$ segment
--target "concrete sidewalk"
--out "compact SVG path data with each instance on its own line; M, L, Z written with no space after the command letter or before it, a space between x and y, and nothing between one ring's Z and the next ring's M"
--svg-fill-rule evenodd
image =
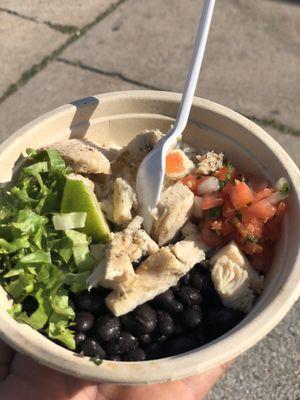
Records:
M147 88L160 90L181 91L184 83L203 0L85 0L38 0L0 0L0 64L1 68L0 91L0 140L4 139L20 127L34 118L60 105L81 97L110 91ZM300 87L299 82L300 60L300 4L294 1L268 0L253 1L241 0L219 0L217 3L197 95L228 106L256 121L280 143L300 166ZM300 400L300 305L299 301L285 319L260 343L240 357L225 378L213 390L207 399L250 400Z

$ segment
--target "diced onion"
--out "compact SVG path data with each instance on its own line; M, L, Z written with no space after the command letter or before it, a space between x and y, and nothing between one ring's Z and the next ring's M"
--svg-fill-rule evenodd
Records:
M55 214L53 217L53 224L55 229L58 230L68 230L72 229L83 228L85 225L87 214L88 213L82 212L73 212L69 213L65 213Z
M275 205L286 198L289 195L285 194L280 193L282 192L276 191L278 192L275 192L265 199L270 203L270 204Z
M220 188L218 179L215 177L209 177L198 185L198 192L200 195L204 194L218 191Z
M287 194L289 190L289 184L286 178L282 177L276 182L275 186L277 190L283 194Z
M202 198L197 196L194 196L194 203L193 212L193 216L197 218L201 218L203 213L202 206Z

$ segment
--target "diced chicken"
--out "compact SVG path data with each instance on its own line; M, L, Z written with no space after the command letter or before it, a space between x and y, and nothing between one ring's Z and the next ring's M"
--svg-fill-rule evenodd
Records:
M150 300L170 287L176 284L179 279L188 272L191 267L179 261L174 255L169 248L163 247L157 252L145 260L136 270L136 278L124 293L119 293L114 291L106 297L106 303L109 309L117 316L125 314L131 311L141 304Z
M108 174L111 172L109 160L102 154L97 147L92 145L92 143L84 140L75 139L71 139L51 144L45 148L50 149L56 149L64 159L76 173L87 173L100 174L98 173Z
M170 187L162 194L157 207L159 216L158 220L154 224L154 229L153 234L160 247L174 238L182 227L187 221L190 215L193 205L194 194L187 187L180 182L177 182L176 184Z
M109 221L114 222L114 217L113 212L114 214L113 200L112 196L110 197L101 201L100 202L100 206L106 217Z
M247 313L252 309L255 297L253 292L250 288L250 281L248 273L245 269L240 268L235 262L231 260L225 255L219 257L212 270L212 279L214 286L224 305L230 308L239 310Z
M132 188L125 180L121 178L117 178L114 183L113 206L113 217L114 221L118 224L124 224L129 223L132 219L132 215L131 211L134 205L137 201L136 195Z
M156 144L163 136L162 132L157 129L155 130L146 130L137 135L136 137L127 144L126 149L131 157L140 162L145 156L148 153L153 149Z
M210 260L212 265L215 265L220 257L225 256L241 268L247 271L248 275L249 275L250 285L256 293L261 293L264 287L264 281L263 277L258 274L256 270L252 267L247 259L241 251L236 243L233 241L227 245L215 254Z
M182 150L178 149L174 149L169 152L167 156L166 173L166 177L173 180L177 180L182 178L191 172L195 167L193 163L186 155Z
M191 267L205 259L205 254L201 245L200 241L195 240L191 238L177 242L175 245L171 246L171 250L174 255L183 263Z
M94 182L87 178L79 174L71 173L69 176L70 179L75 180L81 180L87 188L91 190L92 191L94 191L95 187Z
M137 170L140 163L147 154L153 149L155 145L164 135L158 130L147 130L142 132L132 139L120 152L117 157L113 160L112 165L112 170L115 175L120 175L127 180L130 184L134 184L136 177Z
M132 221L125 230L114 234L111 242L107 245L104 260L98 265L93 273L88 280L88 286L91 287L100 284L105 287L114 289L119 292L123 292L125 286L127 287L135 277L135 272L132 266L132 262L140 260L144 255L151 255L157 252L159 249L158 245L153 241L141 227L143 219L137 215Z
M223 160L224 156L222 153L218 154L212 151L202 156L198 156L196 157L199 162L197 167L196 168L196 173L199 174L207 175L220 169L223 165Z
M99 147L101 151L106 157L109 161L113 161L120 153L122 149L122 147L114 143L110 142L107 142L100 146Z

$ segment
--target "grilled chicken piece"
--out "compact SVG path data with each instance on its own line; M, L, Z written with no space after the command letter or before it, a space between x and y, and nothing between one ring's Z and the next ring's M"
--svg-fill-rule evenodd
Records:
M132 188L125 180L121 178L117 178L114 183L113 204L113 218L115 223L120 224L125 224L129 223L132 219L132 215L131 211L133 207L133 205L137 203L136 195Z
M236 263L232 261L225 255L222 255L217 261L212 270L212 280L215 288L225 306L230 308L239 310L247 313L252 309L255 297L253 292L250 288L250 282L248 272L244 269L240 268Z
M111 171L110 164L109 160L105 157L97 147L92 145L92 143L84 140L74 139L70 139L63 141L54 143L46 147L46 149L55 149L59 152L62 157L75 173L101 174L109 174Z
M205 260L205 253L200 240L199 241L192 238L188 238L178 242L171 247L172 253L182 262L188 266L192 268L196 264L204 260Z
M124 292L126 286L130 285L136 274L131 263L139 260L146 255L151 255L155 253L159 250L158 246L147 234L141 227L143 219L137 215L132 221L125 230L114 234L112 241L107 245L104 259L99 263L87 282L89 287L97 286L99 284L104 287L111 288L119 292Z
M259 294L263 291L264 285L264 280L263 276L259 275L257 271L253 268L236 243L233 241L227 245L216 253L211 259L210 261L212 265L215 265L220 257L225 256L230 260L236 264L241 268L247 271L249 278L251 287L255 292Z
M158 220L154 224L153 234L159 245L159 247L171 241L177 234L189 218L193 205L194 194L187 187L180 182L177 182L176 184L170 187L162 194L157 207L158 213Z
M157 252L145 260L136 270L136 276L130 285L128 285L124 293L114 291L106 297L106 303L109 309L117 316L125 314L131 311L141 304L145 303L166 290L170 287L176 284L179 279L189 271L190 267L177 259L168 247L163 247Z
M223 159L224 155L222 153L218 154L212 151L202 156L196 156L196 157L199 162L197 167L196 168L196 173L199 174L207 175L220 169L223 165Z

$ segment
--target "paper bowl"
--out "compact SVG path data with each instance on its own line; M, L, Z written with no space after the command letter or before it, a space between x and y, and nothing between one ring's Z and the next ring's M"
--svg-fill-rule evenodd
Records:
M178 379L205 371L239 355L262 339L287 313L299 296L300 290L300 258L299 253L300 231L298 227L300 219L299 199L300 178L298 169L286 152L263 130L257 125L235 112L218 104L199 98L195 98L184 140L198 148L205 148L224 152L229 159L241 169L265 175L274 182L280 177L287 177L291 186L291 193L288 203L288 211L282 238L277 247L274 261L266 280L266 288L253 309L239 325L218 339L198 349L176 356L153 361L137 362L117 362L105 361L99 366L55 344L26 325L20 324L10 317L6 310L10 305L4 290L0 288L0 337L17 350L31 357L40 363L70 375L98 382L107 382L121 384L139 384L170 381ZM166 133L175 117L180 100L179 94L149 91L127 91L107 94L85 98L63 106L31 122L11 136L0 147L0 182L7 182L10 178L15 164L20 155L28 147L36 148L55 141L72 137L86 137L99 143L110 141L123 145L143 129L159 128Z

